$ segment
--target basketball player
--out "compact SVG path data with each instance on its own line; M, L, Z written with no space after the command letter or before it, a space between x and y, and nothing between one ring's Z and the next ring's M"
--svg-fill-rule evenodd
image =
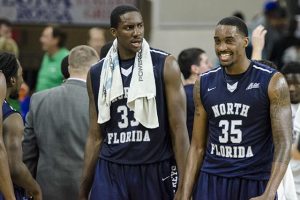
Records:
M87 200L90 192L90 200L101 199L105 200L166 199L173 199L177 178L177 172L172 160L174 152L179 175L179 184L184 163L189 145L187 129L185 122L185 95L181 80L181 74L177 63L174 57L162 51L150 48L144 39L144 26L142 17L138 8L122 5L115 8L111 14L111 33L116 39L106 57L97 64L91 68L87 81L90 103L90 129L85 154L85 163L80 194L81 200ZM130 110L128 104L130 95L141 94L145 91L149 91L154 87L156 91L154 103L152 97L143 99L144 104L136 107L134 111ZM113 86L119 89L124 94L102 104L102 100L114 95L112 91ZM97 124L97 118L102 120L106 108L111 119L103 123ZM148 113L150 117L144 121L141 116ZM150 123L153 118L158 118L158 123ZM105 77L115 73L121 76ZM107 80L106 84L102 85L103 78ZM135 100L136 106L141 98ZM139 88L139 84L146 84ZM152 109L153 104L157 107ZM133 87L134 83L138 87ZM153 78L153 82L149 79ZM107 109L106 105L110 105Z
M245 49L248 44L248 32L247 27L243 21L235 17L226 17L217 24L214 37L215 45L215 51L221 66L201 75L196 82L194 92L195 108L195 119L191 146L188 155L182 192L182 199L191 199L193 188L195 188L194 199L209 200L242 200L275 199L277 189L289 163L292 131L290 102L288 86L282 74L270 67L249 60L246 56Z
M186 95L187 103L187 126L190 140L192 136L192 135L194 116L194 110L195 110L193 98L193 88L198 76L202 73L206 72L212 68L212 65L205 51L199 48L189 48L182 51L181 51L178 57L178 63L181 71L184 77L184 87Z
M0 140L0 191L4 197L5 199L14 200L15 198L11 179L10 175L8 162L7 153L5 149L3 138L3 112L1 108L0 113L0 135L1 133ZM1 70L0 75L0 102L2 105L4 101L6 96L6 82L4 74L3 74ZM0 67L1 69L1 64Z
M27 200L26 195L23 189L24 189L37 200L41 200L41 191L39 186L33 178L30 173L28 169L22 161L22 143L24 127L23 120L21 116L17 111L13 110L11 106L5 100L2 106L3 118L3 136L5 145L7 152L9 164L10 174L12 180L15 185L14 191L16 200ZM0 68L5 76L7 84L7 90L6 97L17 98L18 92L23 81L22 74L22 69L19 62L13 54L7 53L0 53ZM4 199L0 193L0 200Z

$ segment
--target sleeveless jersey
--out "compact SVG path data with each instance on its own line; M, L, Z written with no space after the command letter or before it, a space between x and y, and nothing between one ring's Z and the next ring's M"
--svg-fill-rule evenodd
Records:
M273 157L273 147L270 114L270 104L268 96L268 86L270 81L276 70L268 66L252 61L247 71L240 76L238 81L228 85L228 78L223 67L219 67L201 75L200 92L201 99L208 116L208 136L206 152L201 170L208 173L225 177L239 177L256 180L265 180L269 179Z
M14 113L18 113L17 111L12 108L6 100L4 100L2 107L3 117L2 121L3 119L3 121L9 116Z
M169 132L169 125L167 115L167 109L163 76L165 60L168 54L159 50L151 49L150 52L151 54L156 86L156 102L159 127L154 129L149 129L143 126L135 120L133 111L130 111L127 105L127 94L130 84L132 72L126 76L121 73L124 90L124 95L117 98L111 103L110 110L111 119L107 122L103 124L100 124L101 132L104 139L100 152L100 158L113 162L123 164L144 164L162 161L170 158L173 154L171 146L171 142ZM99 86L102 66L104 61L104 59L92 67L90 72L93 91L97 112L101 112L101 108L98 108L97 104L98 100ZM120 69L123 68L126 72L132 65L132 70L133 70L134 59L126 61L120 61Z
M193 92L194 84L188 84L190 85L185 85L184 87L186 95L187 109L187 123L186 121L189 137L189 138L191 142L193 126L194 118L194 111L195 109L193 97Z

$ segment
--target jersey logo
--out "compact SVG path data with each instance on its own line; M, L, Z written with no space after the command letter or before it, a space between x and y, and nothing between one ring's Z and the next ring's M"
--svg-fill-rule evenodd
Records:
M238 83L237 81L236 83L235 83L231 85L228 83L227 84L227 89L231 92L235 91L237 87Z
M162 178L162 181L164 181L169 178L170 178L170 176L166 176L168 177Z
M133 65L127 69L121 68L121 72L124 76L128 77L131 73L132 71Z
M217 88L215 87L211 88L208 88L207 90L208 92Z
M248 87L245 89L248 90L258 88L260 87L260 83L250 83Z

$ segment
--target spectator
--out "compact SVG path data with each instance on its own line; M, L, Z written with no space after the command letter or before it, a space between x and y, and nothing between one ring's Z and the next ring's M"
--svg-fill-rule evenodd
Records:
M40 92L34 94L31 98L30 110L26 118L25 133L23 145L23 157L24 161L36 178L42 189L44 200L75 200L79 198L78 194L79 190L79 181L83 166L84 148L86 141L89 121L88 114L88 96L86 86L86 76L91 65L97 62L99 58L97 53L92 47L84 46L78 46L72 49L69 56L69 71L70 77L60 86Z
M66 39L66 35L59 27L55 26L47 26L44 30L40 39L42 46L43 50L46 52L43 58L42 62L41 67L38 74L36 87L36 91L40 91L54 87L58 86L62 83L63 77L61 73L61 61L69 52L65 47Z

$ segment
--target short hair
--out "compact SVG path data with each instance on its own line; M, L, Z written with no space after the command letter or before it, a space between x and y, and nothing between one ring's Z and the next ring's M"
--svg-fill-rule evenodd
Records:
M245 19L244 14L240 11L235 11L233 14L233 16L237 17L245 21Z
M189 48L180 52L179 56L178 57L178 63L181 71L185 79L189 78L191 74L191 67L193 64L198 65L199 65L201 60L198 56L202 54L206 52L205 51L199 48Z
M239 32L243 34L246 37L248 37L248 30L247 26L243 20L239 18L234 16L229 16L231 17L226 17L219 21L217 25L223 25L234 26L238 28Z
M12 77L16 77L19 66L16 56L14 54L6 52L0 52L0 69L4 75L6 79L7 84L11 83L10 82L10 78Z
M16 55L17 58L19 54L19 50L18 47L16 43L12 38L0 37L0 51L2 51L12 53Z
M0 18L0 26L3 25L7 25L5 26L11 27L12 25L12 24L9 20L4 18Z
M67 37L66 33L63 31L62 30L59 26L55 25L49 27L52 27L52 35L54 38L58 38L59 40L58 45L60 48L64 47L66 43Z
M75 69L80 69L78 70L84 69L89 67L97 61L99 60L98 53L92 47L85 45L81 45L73 48L70 52L68 61L69 63L70 68Z
M282 74L300 74L300 63L298 62L293 62L295 61L291 62L290 62L283 66L283 68L281 70Z
M69 63L68 64L68 59L69 55L68 55L64 57L61 63L61 71L63 75L64 79L68 79L70 76L68 69Z
M117 28L120 21L120 16L126 13L131 12L136 12L140 13L139 9L135 7L132 5L120 5L113 9L112 13L111 11L110 20L110 24L111 28Z
M105 58L110 49L113 44L113 41L110 41L108 42L101 48L100 53L100 60L104 58L104 56Z

